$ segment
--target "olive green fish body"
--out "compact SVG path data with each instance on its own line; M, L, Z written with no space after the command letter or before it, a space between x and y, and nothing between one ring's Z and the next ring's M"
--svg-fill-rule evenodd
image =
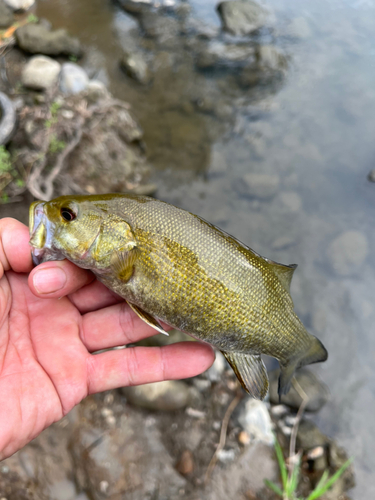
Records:
M106 286L127 300L141 317L155 326L160 320L216 347L224 353L245 388L255 397L264 397L269 382L259 354L266 354L277 358L281 365L280 393L286 392L295 369L305 364L326 359L326 351L317 339L307 332L293 309L293 303L289 293L289 285L295 266L285 266L263 258L231 236L195 215L163 202L151 198L126 195L107 195L89 197L62 197L47 203L33 204L30 226L34 256L39 253L39 261L65 257L83 267L91 269ZM64 209L73 215L72 220L64 220ZM48 225L47 236L39 238Z

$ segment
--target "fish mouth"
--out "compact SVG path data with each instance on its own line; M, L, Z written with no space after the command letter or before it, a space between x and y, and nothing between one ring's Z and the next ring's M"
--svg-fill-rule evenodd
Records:
M29 217L29 224L30 238L29 243L31 247L32 260L35 266L47 261L58 260L62 260L65 258L62 253L53 247L53 240L56 227L47 217L44 210L44 202L40 201L36 201L30 206Z

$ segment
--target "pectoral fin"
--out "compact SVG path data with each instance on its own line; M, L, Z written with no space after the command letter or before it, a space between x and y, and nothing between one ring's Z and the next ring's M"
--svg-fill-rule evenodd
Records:
M169 336L169 335L154 317L147 313L137 306L129 302L128 303L129 305L136 314L144 321L150 326L157 330L159 332L167 336Z
M268 377L266 369L260 355L254 355L229 352L225 352L221 351L231 366L242 386L253 398L262 400L266 396L268 389Z
M134 267L138 254L137 246L132 248L129 248L117 250L114 251L111 258L111 265L114 272L116 276L123 281L126 282L129 280L133 273Z

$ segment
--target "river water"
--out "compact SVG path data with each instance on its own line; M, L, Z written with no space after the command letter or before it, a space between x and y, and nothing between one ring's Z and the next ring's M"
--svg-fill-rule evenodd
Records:
M83 62L92 75L106 82L115 96L131 103L134 113L144 130L149 159L156 169L155 180L159 186L158 197L201 215L248 244L258 252L279 262L299 264L292 283L292 294L297 312L309 330L320 338L329 351L329 361L313 368L330 388L332 399L316 418L322 430L337 440L355 460L357 484L353 494L356 499L375 498L374 470L375 466L375 230L375 184L367 180L368 172L375 167L375 0L299 0L269 0L266 4L270 10L269 25L258 35L260 43L272 43L288 56L288 70L275 82L249 90L237 84L231 67L209 73L196 71L193 54L185 40L199 23L209 35L220 27L214 1L190 1L192 21L183 42L167 34L159 46L146 40L140 42L138 24L108 0L39 0L37 14L50 20L55 28L65 27L86 45L87 55ZM141 42L144 53L152 54L155 73L153 84L142 88L119 71L118 61L123 49L134 50ZM268 174L272 180L275 194L261 198L249 196L246 180L251 173Z

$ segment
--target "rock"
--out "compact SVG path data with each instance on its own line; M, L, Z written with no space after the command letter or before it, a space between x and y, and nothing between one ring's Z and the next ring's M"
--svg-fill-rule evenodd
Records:
M300 423L298 428L296 446L297 450L302 450L306 452L318 446L326 447L329 442L329 438L321 432L317 426L311 421L306 419L302 419Z
M120 61L120 66L126 73L130 77L140 83L144 85L150 83L151 79L151 74L149 70L148 65L141 54L131 53L124 53Z
M4 0L5 3L11 8L16 11L21 10L26 10L30 8L35 2L35 0Z
M14 18L12 10L4 1L5 0L0 0L0 28L6 28L11 25L14 21Z
M315 412L319 411L330 399L330 394L327 386L322 382L309 370L305 368L302 368L295 373L295 379L309 398L308 403L306 407L306 411ZM275 405L279 405L278 387L279 369L268 372L270 385L269 392L270 402ZM282 403L296 410L298 410L302 402L302 398L296 390L293 384L288 394L282 396Z
M77 94L83 91L87 88L89 81L88 77L85 71L78 65L74 63L64 63L62 66L60 76L60 89L63 93L68 95Z
M140 26L146 36L150 38L157 38L159 42L165 42L171 39L173 40L177 37L180 32L180 26L177 19L172 17L163 15L153 12L145 12L140 16L139 20Z
M189 404L191 395L189 390L189 386L185 383L180 381L164 381L132 387L125 387L121 390L131 404L152 410L165 411L171 411L181 409L185 407Z
M184 476L192 473L194 469L194 460L192 452L189 450L185 450L182 454L180 459L176 466L177 471Z
M370 171L368 175L368 180L371 182L375 182L375 169L374 169Z
M82 54L82 50L78 39L70 36L64 29L59 29L51 32L47 27L41 24L28 24L17 29L15 33L17 42L20 48L27 52L54 56L63 55L80 57Z
M56 82L62 66L56 61L46 56L40 55L31 58L24 67L21 78L22 83L25 87L37 90L46 90L53 86Z
M278 51L273 45L261 45L256 50L256 57L258 65L263 69L269 69L267 70L277 71L285 69L287 65L287 61L285 56Z
M219 14L221 18L222 23L225 30L230 32L235 35L247 35L264 25L266 18L266 10L257 3L251 0L234 0L230 1L224 1L220 3L217 8Z
M86 92L87 97L89 101L89 102L93 103L97 102L101 99L105 98L109 96L109 93L106 87L101 81L97 80L90 80L87 85Z
M138 15L151 9L154 5L154 1L152 0L118 0L118 2L123 9L131 14Z
M11 139L16 129L16 121L17 123L15 107L12 102L5 93L0 92L0 145L4 145L8 143Z
M204 374L208 380L212 382L216 382L220 381L223 373L227 364L225 359L221 352L218 351L214 354L216 355L215 360L213 364Z
M272 422L266 405L261 401L255 400L251 398L248 398L239 415L238 420L242 427L254 441L258 441L272 446L274 442L274 436L272 430Z
M76 490L75 486L73 482L68 480L69 479L65 479L60 481L55 482L50 488L49 495L50 500L76 500Z
M332 267L337 274L341 276L349 276L355 274L362 266L369 252L369 247L367 239L363 233L354 230L352 231L346 231L336 238L329 244L327 254Z
M244 179L246 187L246 192L251 196L262 199L268 199L274 197L278 190L279 184L280 183L278 175L272 175L252 173L244 174Z

